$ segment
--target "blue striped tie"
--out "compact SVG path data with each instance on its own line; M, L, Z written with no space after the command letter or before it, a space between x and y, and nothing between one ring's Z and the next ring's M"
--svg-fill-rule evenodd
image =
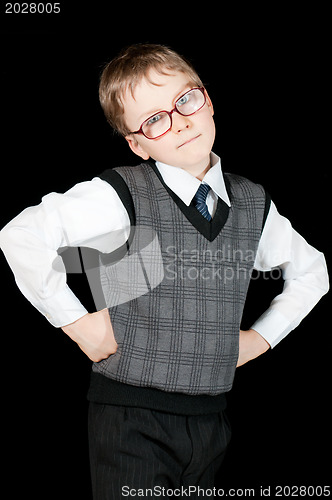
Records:
M202 183L199 187L194 197L194 204L195 206L202 215L209 221L211 220L211 216L208 210L207 203L206 205L206 200L209 190L211 189L209 185L205 184Z

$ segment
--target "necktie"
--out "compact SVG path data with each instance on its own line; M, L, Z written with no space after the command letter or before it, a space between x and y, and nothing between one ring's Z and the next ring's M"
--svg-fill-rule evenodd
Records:
M201 184L198 189L195 195L193 200L195 206L202 215L209 221L211 220L211 216L208 210L208 208L206 202L207 195L210 189L211 189L209 185L205 184Z

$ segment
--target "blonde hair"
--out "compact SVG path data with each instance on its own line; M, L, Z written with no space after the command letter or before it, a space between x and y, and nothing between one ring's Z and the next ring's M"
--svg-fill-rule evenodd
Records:
M185 73L189 78L190 83L199 87L203 86L202 82L190 62L166 46L154 44L137 44L124 49L120 54L106 65L101 75L99 90L99 96L100 102L107 120L112 127L118 132L124 136L130 133L126 125L124 118L124 109L123 100L125 93L130 89L132 96L137 85L145 78L152 83L149 79L149 73L152 68L161 74L169 74L166 70Z

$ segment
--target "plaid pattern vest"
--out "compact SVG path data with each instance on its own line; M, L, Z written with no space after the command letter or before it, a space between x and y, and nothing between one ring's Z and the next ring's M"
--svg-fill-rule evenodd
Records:
M136 386L153 388L192 395L215 395L231 390L238 357L240 322L266 211L266 197L264 189L244 178L226 173L224 177L231 203L230 208L219 198L214 218L209 222L192 206L187 207L165 184L154 163L150 161L134 167L121 167L105 171L100 177L113 185L127 209L132 226L127 246L110 259L106 256L101 258L101 282L118 346L117 353L93 365L93 371L117 381Z

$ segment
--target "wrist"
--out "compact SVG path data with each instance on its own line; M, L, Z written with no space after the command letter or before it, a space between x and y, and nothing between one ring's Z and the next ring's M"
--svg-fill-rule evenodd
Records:
M87 318L91 315L87 312L86 314L69 324L62 327L61 328L72 340L77 341L78 339L78 333L82 324L86 322Z
M269 343L267 342L265 338L260 335L256 330L252 329L250 329L249 332L253 339L253 341L257 349L257 350L260 354L265 352L271 347Z

